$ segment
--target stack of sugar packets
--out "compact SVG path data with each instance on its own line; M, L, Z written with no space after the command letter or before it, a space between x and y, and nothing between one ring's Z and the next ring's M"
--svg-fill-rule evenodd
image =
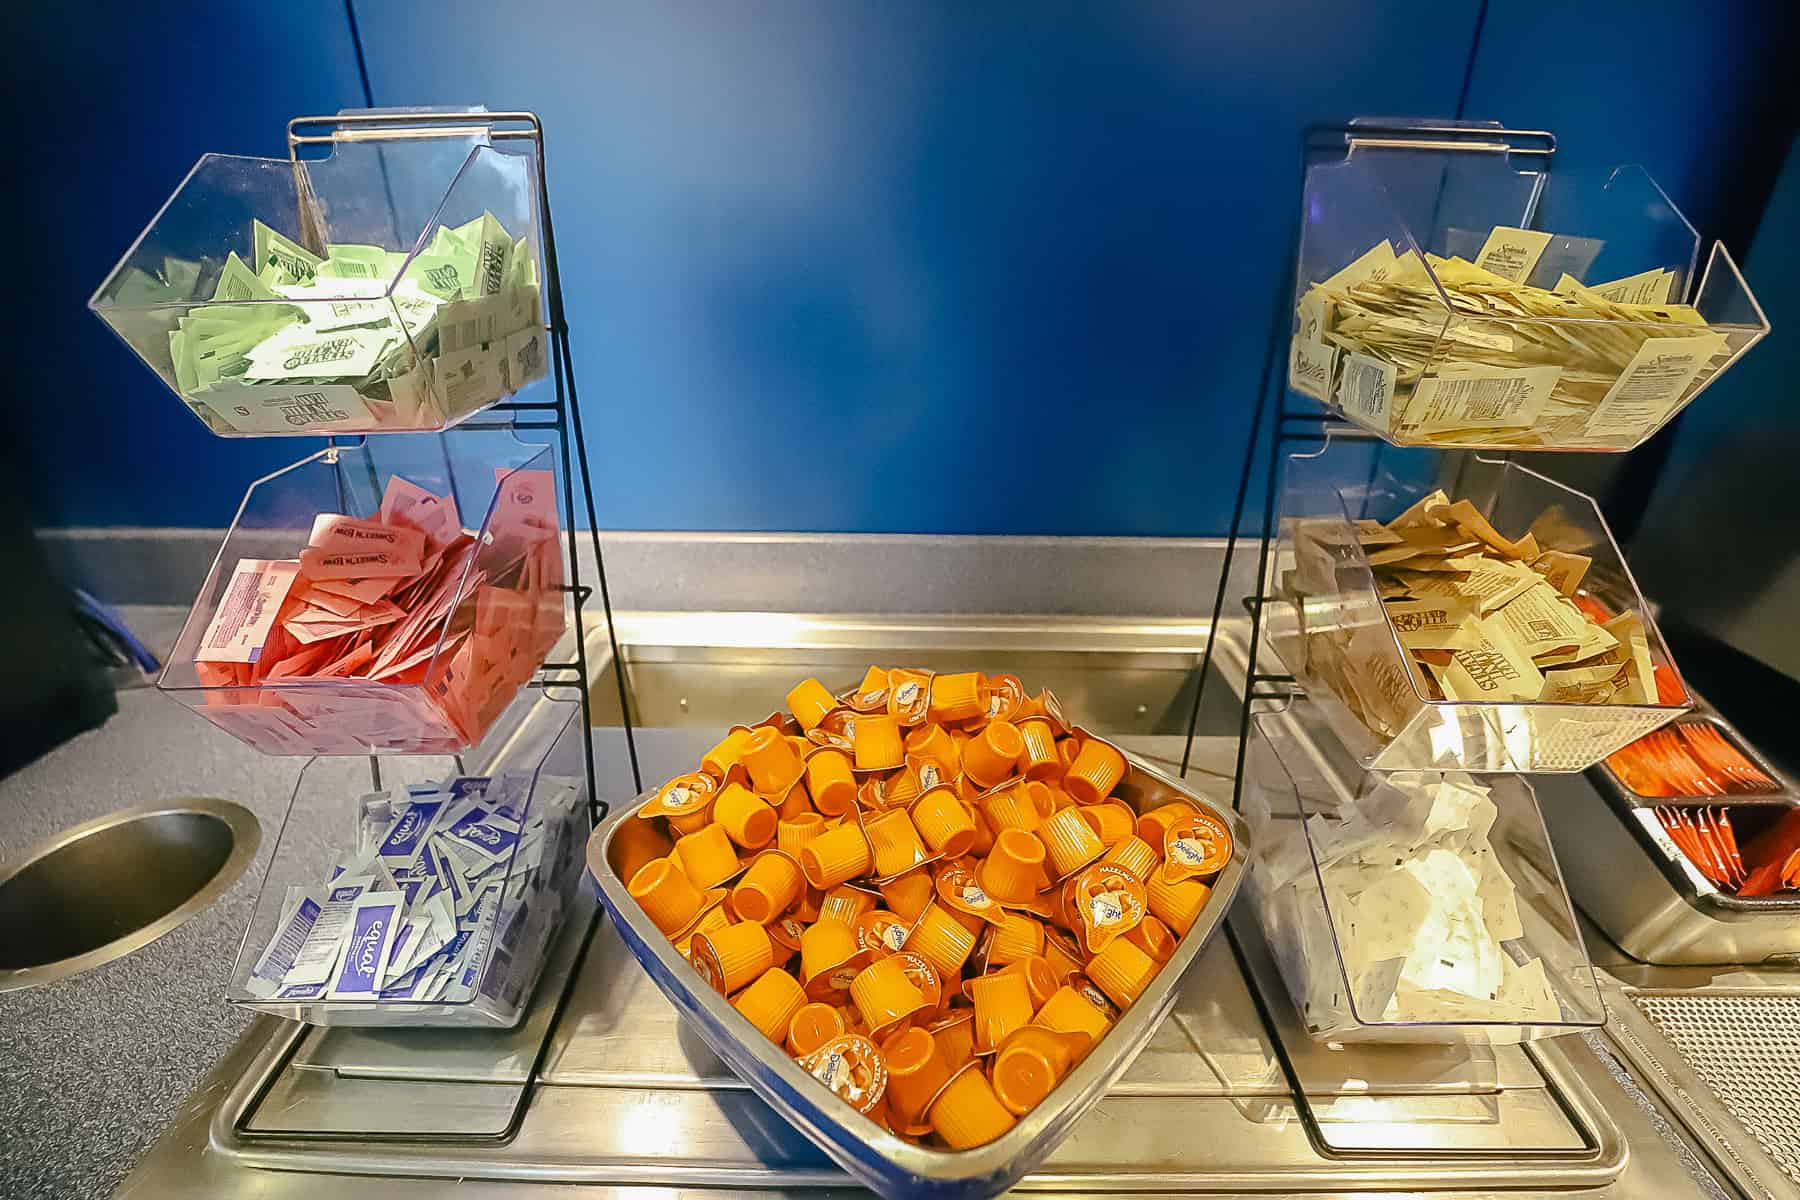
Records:
M273 936L257 959L245 990L264 1000L463 1004L480 995L509 1008L520 1004L562 915L565 885L578 858L579 838L572 829L581 790L576 781L537 776L527 771L504 771L491 777L465 777L365 795L359 800L355 850L338 861L317 887L289 886Z

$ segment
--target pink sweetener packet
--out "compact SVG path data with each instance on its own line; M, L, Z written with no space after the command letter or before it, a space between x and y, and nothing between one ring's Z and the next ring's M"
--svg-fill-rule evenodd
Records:
M378 511L380 522L414 529L422 533L429 548L441 548L463 533L461 520L453 497L439 496L397 475L390 478Z
M310 593L325 593L354 602L358 606L379 600L409 583L404 577L395 576L386 578L311 580Z
M271 668L265 679L269 681L286 678L306 677L312 675L316 669L330 661L338 647L329 640L321 640L309 645L304 645L302 649L285 657Z
M260 656L301 567L292 560L240 559L236 565L218 606L194 655L196 662L255 663Z
M301 646L308 646L323 640L357 633L395 622L403 618L404 612L397 606L383 602L378 606L370 606L353 618L339 619L326 614L320 619L293 618L284 623L283 627Z
M350 677L365 667L373 660L375 652L371 644L365 641L356 644L338 659L323 666L315 673L315 677Z
M492 575L502 576L518 565L531 547L546 540L556 539L559 531L555 478L552 471L536 469L507 471L496 467L496 494L487 526L489 549L483 556L483 565Z
M320 514L315 518L308 545L322 550L353 552L372 549L393 551L413 564L413 570L419 570L425 547L424 533L412 528L335 514Z
M320 590L316 583L301 579L290 594L290 599L298 599L311 608L321 610L340 617L347 617L363 607L365 602L332 592Z
M300 568L310 580L392 578L405 579L418 574L419 564L417 555L406 555L396 550L372 548L350 551L326 550L309 546L300 554Z
M389 679L426 663L438 648L435 636L430 642L404 657L385 664L379 664L371 669L369 678L379 680ZM468 636L466 630L450 636L445 642L444 651L447 656Z

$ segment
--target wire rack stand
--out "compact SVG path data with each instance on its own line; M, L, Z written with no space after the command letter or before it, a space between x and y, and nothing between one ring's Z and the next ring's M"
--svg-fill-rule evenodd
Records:
M606 815L608 805L599 797L591 731L592 717L585 606L597 593L608 641L634 791L642 791L642 778L627 699L625 674L618 646L580 410L549 197L543 125L537 114L526 111L467 111L401 110L297 117L287 124L288 157L298 168L308 147L331 147L346 142L376 142L476 136L498 143L523 143L533 162L541 235L554 399L546 401L502 401L435 436L446 437L473 430L552 432L558 448L563 505L573 523L576 511L575 480L578 476L593 563L593 583L585 583L578 534L572 529L567 541L568 580L561 588L572 597L574 644L572 659L541 663L529 685L546 696L577 694L581 709L589 815L595 825ZM379 790L379 756L371 756L371 774Z
M1286 451L1294 447L1323 445L1327 440L1381 442L1380 437L1285 386L1285 351L1292 328L1300 227L1297 214L1287 240L1288 254L1280 278L1291 286L1278 288L1270 314L1259 384L1240 472L1186 737L1180 775L1188 774L1204 691L1212 668L1216 631L1224 616L1234 566L1242 541L1254 540L1257 567L1253 592L1242 599L1250 620L1244 690L1239 712L1232 808L1241 810L1244 769L1250 719L1256 702L1288 700L1300 686L1291 674L1258 670L1263 614L1279 482ZM1345 156L1364 150L1426 151L1515 156L1546 177L1555 149L1555 135L1543 130L1516 130L1488 124L1449 124L1403 121L1357 120L1348 123L1308 127L1301 138L1301 172L1326 155ZM1253 535L1242 534L1259 445L1263 444L1267 432L1261 509ZM1464 451L1442 451L1446 462L1460 462ZM1271 393L1277 393L1271 420ZM1371 475L1380 461L1373 457Z
M1224 616L1234 565L1245 541L1254 541L1256 563L1253 590L1241 600L1250 620L1243 692L1239 708L1232 808L1241 811L1250 720L1257 704L1285 703L1303 691L1289 672L1259 670L1263 619L1278 488L1286 453L1293 448L1354 441L1382 442L1380 437L1286 386L1284 351L1292 331L1299 256L1300 215L1296 215L1287 240L1288 252L1269 317L1258 391L1242 462L1183 752L1181 777L1189 771L1205 688L1212 671L1216 632ZM1507 129L1498 126L1356 120L1349 123L1308 127L1301 138L1301 175L1324 155L1346 155L1362 150L1412 150L1454 153L1516 155L1547 177L1556 142L1549 131ZM1427 1157L1440 1152L1382 1148L1359 1152L1333 1147L1282 1036L1263 988L1281 989L1280 980L1265 978L1251 991L1299 1119L1316 1153L1330 1159ZM1241 535L1260 447L1266 445L1261 505L1253 533ZM1226 932L1240 968L1250 974L1251 962L1235 925ZM1465 451L1440 451L1446 465L1462 461ZM1578 1125L1585 1149L1592 1149L1593 1132ZM1372 456L1371 479L1380 460Z

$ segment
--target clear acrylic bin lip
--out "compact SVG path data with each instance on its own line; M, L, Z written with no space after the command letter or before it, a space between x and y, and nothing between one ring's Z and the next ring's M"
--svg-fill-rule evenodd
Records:
M382 438L326 448L251 484L157 683L158 689L256 749L275 755L368 754L374 752L452 753L477 744L567 628L567 599L562 589L564 558L552 448L520 442L508 431L463 431L452 439L411 442ZM430 655L412 670L413 683L311 677L210 684L201 680L195 655L240 559L294 559L306 544L314 516L337 511L364 518L377 513L388 482L397 477L457 501L459 519L475 533L475 554L453 586L446 613L427 627ZM484 572L504 567L527 506L545 498L549 502L531 510L531 553L540 559L535 576L513 575L518 587L502 588L530 605L529 645L498 674L481 676L496 683L471 707L473 683L454 673L464 645L473 643L483 591L493 582Z
M1494 791L1513 836L1504 836L1498 821L1490 844L1518 890L1521 915L1530 913L1522 948L1543 958L1565 1018L1560 1021L1388 1021L1359 1013L1318 856L1311 823L1325 811L1340 812L1383 774L1357 775L1355 766L1319 735L1322 728L1305 697L1293 697L1283 708L1260 713L1252 718L1252 744L1246 760L1246 807L1265 859L1281 843L1271 835L1278 815L1295 820L1295 834L1305 842L1304 898L1318 901L1312 916L1326 927L1327 961L1315 961L1275 927L1271 896L1265 893L1268 865L1255 874L1249 889L1251 901L1293 1000L1313 1036L1325 1041L1448 1044L1508 1044L1603 1027L1605 1009L1568 892L1530 782L1511 774L1479 779ZM1325 971L1344 1003L1324 1014L1332 1023L1323 1025L1306 1017L1304 1000L1310 980L1295 975L1302 970ZM1530 907L1530 884L1547 912Z
M709 1045L758 1096L800 1130L861 1184L892 1200L910 1196L952 1200L996 1195L1037 1166L1129 1065L1173 1006L1180 978L1221 925L1249 868L1253 835L1238 814L1190 791L1127 751L1128 774L1118 793L1140 811L1178 797L1199 804L1226 824L1235 842L1231 859L1214 883L1211 900L1137 1004L1126 1011L1096 1049L1050 1095L996 1142L957 1153L911 1145L854 1112L765 1038L723 997L706 985L642 912L613 867L612 844L621 822L631 820L650 792L618 811L593 834L587 864L599 887L600 898L632 952L663 993Z
M329 157L298 161L223 154L203 154L99 286L87 304L213 434L229 437L303 436L445 430L544 377L548 360L547 321L537 266L541 261L535 159L499 149L467 128L379 142L339 141ZM242 325L319 326L322 339L383 320L396 338L382 355L379 375L349 368L343 376L293 377L249 384L210 368L207 378L188 378L198 360L176 354L171 338L187 317ZM253 220L323 259L332 245L383 250L383 278L334 279L331 298L214 298L234 256L253 265ZM462 262L446 278L440 237L491 212L508 237L505 278L461 280ZM438 304L438 317L454 312L478 333L479 345L450 349L438 334L442 323L423 321L420 292L439 301L463 297L460 309ZM357 369L365 364L346 349L338 351ZM360 308L361 322L346 314L346 307Z
M1678 704L1600 705L1540 701L1492 702L1431 699L1403 663L1407 653L1381 602L1366 553L1351 536L1349 558L1337 568L1338 593L1298 598L1277 588L1269 608L1268 641L1290 673L1303 682L1346 746L1370 769L1546 773L1579 772L1692 708L1691 696ZM1477 479L1471 496L1446 486L1452 500L1468 498L1504 533L1525 530L1526 518L1512 509L1527 508L1530 523L1557 516L1537 529L1542 548L1574 550L1594 559L1581 591L1602 594L1615 612L1630 609L1641 617L1654 663L1680 674L1603 515L1591 497L1517 463L1470 455L1461 472ZM1325 519L1347 531L1361 518L1390 519L1431 488L1397 483L1380 492L1361 482L1341 486L1330 473L1355 442L1335 442L1329 435L1321 449L1293 454L1287 461L1280 541L1272 578L1293 567L1292 519ZM1352 629L1379 623L1381 652L1410 689L1402 701L1411 715L1390 738L1364 724L1311 667L1307 635ZM1567 543L1572 533L1587 539L1581 546Z
M589 830L579 703L539 698L510 712L468 764L479 769L462 772L452 756L424 756L385 760L382 780L389 790L422 780L513 771L530 772L531 784L524 820L537 811L546 774L574 783L578 792L563 819L564 859L552 888L561 898L561 916L544 932L540 950L530 960L517 962L519 993L516 1003L492 996L485 988L501 965L490 955L473 995L466 1000L420 1003L374 1000L275 1001L256 996L245 986L278 923L287 885L320 885L336 856L352 848L357 796L369 790L368 764L325 756L308 763L297 781L254 906L231 968L226 998L235 1007L317 1025L513 1027L522 1018L560 927L578 904L582 848ZM334 820L345 837L321 839L320 824ZM512 883L517 847L501 871L507 887ZM360 781L361 787L341 791L338 785Z
M1302 360L1290 354L1290 386L1396 446L1451 446L1465 449L1624 452L1652 437L1769 332L1770 323L1723 243L1715 243L1697 279L1703 241L1690 222L1642 167L1551 170L1548 157L1530 166L1491 145L1398 140L1357 145L1354 131L1343 157L1307 168L1295 294L1295 347L1321 345ZM1635 314L1604 317L1459 309L1426 253L1475 261L1489 231L1502 225L1553 234L1526 279L1548 290L1564 274L1596 288L1656 270L1668 272L1667 295L1651 303L1690 304L1703 323L1674 324ZM1342 370L1354 347L1324 337L1339 332L1324 310L1302 305L1312 285L1325 282L1381 244L1423 274L1421 337L1405 355L1373 354L1397 369L1386 404L1364 406ZM1430 401L1415 392L1416 383L1453 367L1485 365L1554 366L1578 373L1548 386L1567 412L1543 411L1520 424L1496 425L1493 413L1474 414L1462 424L1421 411L1428 406L1457 404L1440 388ZM1665 406L1636 410L1622 397L1603 421L1593 420L1605 392L1627 372L1632 353L1645 338L1689 338L1710 334L1719 339L1713 351Z

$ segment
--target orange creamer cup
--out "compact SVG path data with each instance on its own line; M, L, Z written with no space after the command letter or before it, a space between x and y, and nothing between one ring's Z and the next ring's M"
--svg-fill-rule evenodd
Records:
M1051 864L1058 878L1065 877L1095 861L1105 853L1106 848L1087 821L1079 807L1059 809L1042 823L1037 832L1039 838L1046 846Z
M803 730L810 731L817 726L827 713L839 705L834 695L815 678L807 678L796 685L785 696L788 707Z
M1008 1132L1016 1122L995 1094L987 1078L975 1062L966 1065L941 1092L929 1111L929 1119L934 1129L947 1145L956 1150L971 1149L991 1142Z
M870 964L855 977L850 988L851 998L860 1016L873 1035L877 1036L926 1007L926 997L909 977L899 958L889 957Z
M1136 945L1125 939L1115 939L1107 944L1088 964L1088 975L1107 997L1123 1008L1127 1008L1138 999L1159 968L1158 962Z
M792 1018L806 1002L804 990L796 979L786 971L772 966L745 988L732 1001L733 1006L751 1022L769 1040L780 1044L785 1037Z
M830 889L824 896L820 906L819 918L837 920L852 928L861 916L877 907L877 897L863 890L845 885L839 885Z
M1065 776L1063 788L1080 804L1095 804L1108 797L1124 775L1126 764L1123 755L1116 749L1100 739L1090 737L1083 741L1078 755Z
M973 1001L975 1012L975 1042L978 1053L994 1050L1014 1030L1030 1022L1033 1014L1029 985L1022 976L1015 974L991 974L968 980L964 989Z
M820 813L829 816L844 815L854 807L857 787L848 754L827 746L813 752L806 760L806 785L814 805Z
M697 832L712 823L713 798L709 798L703 807L690 812L670 815L666 818L671 829L677 837Z
M723 928L695 936L689 959L700 974L719 992L728 995L745 986L774 964L774 947L764 926L753 922L739 921Z
M1082 806L1079 810L1108 850L1136 834L1137 814L1127 805L1120 801L1110 800L1088 806Z
M885 707L888 684L888 671L878 666L870 666L858 687L849 700L850 705L860 712L877 711Z
M746 849L755 850L765 847L775 838L779 819L774 808L741 784L735 781L725 784L718 794L713 810L714 820L736 844Z
M670 938L678 953L685 959L690 959L693 939L702 934L709 934L734 923L727 904L719 902L710 907L685 930ZM709 896L717 896L722 894L716 891Z
M910 810L912 820L926 844L934 853L950 858L956 858L970 852L977 838L977 830L973 815L949 786L938 786L931 789L914 801Z
M923 868L908 873L881 885L882 896L888 908L904 921L915 922L931 902L934 894L934 884L929 871Z
M723 780L731 767L741 761L744 748L753 732L749 727L737 727L732 730L717 744L703 755L701 762L702 769L717 780Z
M1044 957L1051 967L1059 982L1065 981L1069 976L1081 972L1086 964L1080 949L1068 935L1058 930L1047 930Z
M1134 929L1125 935L1126 939L1143 950L1159 963L1165 963L1172 957L1180 939L1156 916L1147 914Z
M918 831L905 811L896 809L876 815L868 820L865 828L873 853L874 873L877 878L892 878L909 871L925 862L929 856Z
M1160 851L1142 838L1134 834L1111 847L1100 861L1121 866L1141 882L1147 882L1150 875L1161 863Z
M828 827L824 818L816 813L807 813L791 819L783 818L777 824L776 849L797 859L801 849L815 839L827 832Z
M1021 766L1026 778L1034 780L1056 780L1061 778L1066 768L1057 750L1054 732L1047 721L1040 719L1027 719L1017 725L1024 748Z
M692 883L672 859L660 858L647 863L632 875L628 882L628 891L665 937L674 935L699 915L706 901L706 895Z
M976 836L967 853L980 857L984 857L991 852L994 842L995 831L985 814L978 807L964 803L969 808L976 828Z
M904 1128L929 1128L925 1115L930 1103L949 1081L953 1069L939 1050L934 1037L924 1029L915 1027L907 1029L883 1045L889 1074L888 1097L891 1112Z
M887 701L887 713L904 726L914 726L925 720L928 709L932 678L931 672L914 669L894 668L888 672L889 691Z
M1171 881L1213 875L1223 868L1229 860L1232 850L1232 837L1223 820L1209 813L1198 812L1171 824L1165 831L1163 875Z
M879 713L857 717L853 742L854 766L857 771L889 770L902 766L904 759L904 750L900 726L895 718Z
M1178 821L1199 811L1188 801L1178 800L1165 804L1138 817L1138 835L1158 850L1160 856L1168 828Z
M742 919L767 925L787 912L799 899L804 885L801 871L796 861L778 851L768 851L757 856L732 890L731 897L734 909Z
M806 813L815 811L803 781L791 787L776 809L778 818L782 820L791 820Z
M1007 722L997 721L990 723L964 745L962 757L964 774L975 784L984 789L991 788L1014 775L1018 763L1024 753L1023 741L1016 727Z
M1016 829L1033 834L1038 829L1045 814L1023 782L1001 788L985 796L981 802L981 810L986 814L989 824L996 833L1005 829Z
M1076 1059L1079 1045L1084 1049L1087 1038L1081 1034L1063 1034L1037 1025L1026 1025L1009 1036L996 1055L992 1069L995 1092L1005 1106L1016 1115L1022 1116L1044 1100L1066 1074Z
M988 961L993 964L1004 965L1042 955L1045 947L1045 930L1043 924L1033 917L1019 911L1007 911L1004 923L990 936Z
M835 1007L821 1002L808 1002L795 1012L788 1026L786 1047L791 1056L802 1057L810 1054L826 1042L847 1032L846 1022Z
M884 1059L875 1043L863 1035L847 1034L831 1040L801 1061L802 1065L831 1091L857 1111L866 1115L877 1113L885 1098L887 1075Z
M1046 957L1040 955L1016 959L1003 967L995 974L1016 974L1025 978L1031 997L1034 1012L1050 999L1062 983Z
M782 797L803 774L804 765L792 742L774 728L765 726L754 730L742 748L742 761L748 770L752 786L758 795Z
M673 849L673 842L653 821L630 819L620 823L612 839L612 853L618 857L618 876L629 881L642 866L655 859L669 856Z
M740 863L736 848L723 827L715 823L679 838L675 845L675 858L684 873L698 888L713 888L739 871Z
M956 979L976 945L976 934L956 921L951 913L941 905L934 903L925 909L914 925L904 947L919 954L937 971L941 979L952 981Z
M904 748L909 758L931 762L937 765L943 778L948 779L960 773L960 750L953 738L940 724L928 723L914 728L907 733L904 740Z
M946 1015L925 1026L936 1041L938 1051L953 1071L972 1058L974 1053L974 1026L972 1009L960 1008L951 1010Z
M939 675L934 678L931 690L929 711L931 720L937 722L951 722L964 721L983 716L987 711L987 691L978 672L965 672L948 675Z
M904 948L910 929L910 925L894 913L883 909L876 909L864 914L858 919L855 930L858 944L867 950L873 959L885 958Z
M1180 935L1185 935L1194 924L1209 898L1211 889L1207 884L1192 879L1175 882L1166 881L1162 870L1152 872L1146 883L1147 904L1152 913Z
M827 889L866 873L872 866L872 849L863 829L855 823L846 823L806 842L796 855L809 883L816 888Z
M903 769L896 772L884 782L880 791L883 808L905 808L924 791L923 785L916 773L909 769Z
M1030 833L1015 829L1006 829L997 833L992 851L981 863L977 871L977 880L988 895L1003 904L1023 904L1034 900L1037 894L1048 882L1044 874L1046 853L1043 843Z
M1065 984L1039 1009L1032 1019L1034 1023L1061 1032L1086 1034L1097 1042L1104 1037L1112 1024L1107 1016L1081 996L1075 989Z
M821 919L806 929L800 938L801 978L810 993L818 981L825 980L835 987L841 986L829 979L830 973L846 968L853 968L840 984L846 990L851 980L867 959L858 946L854 931L843 922Z

